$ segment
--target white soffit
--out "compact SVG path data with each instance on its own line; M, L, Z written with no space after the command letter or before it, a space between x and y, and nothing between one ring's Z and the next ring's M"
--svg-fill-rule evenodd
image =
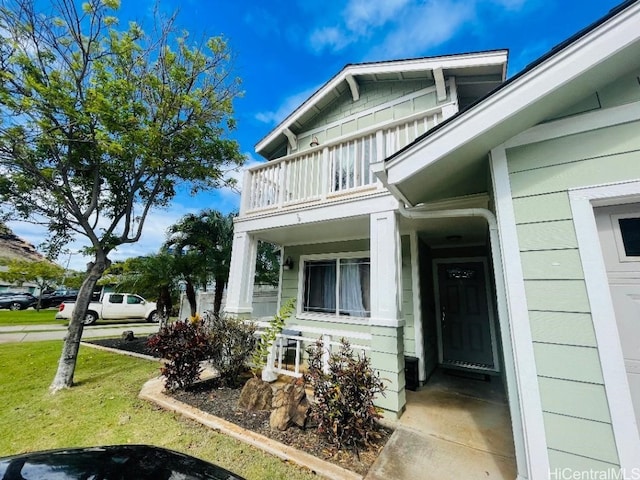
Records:
M400 74L434 70L439 69L445 70L489 66L500 66L504 73L508 54L507 50L498 50L485 52L462 54L446 56L382 62L348 65L316 92L266 136L255 145L256 152L261 152L282 133L284 129L288 128L309 111L313 109L320 100L329 95L343 82L347 82L354 98L355 77L365 75Z
M484 158L490 149L545 119L558 110L566 107L611 81L614 77L631 71L640 65L640 2L636 2L601 24L518 78L446 124L388 161L386 167L389 183L396 186L407 196L411 197L415 194L404 188L403 183L421 183L423 192L429 186L428 175L420 175L421 179L411 179L414 175L438 163L449 161L452 167L455 161L471 162L475 159Z

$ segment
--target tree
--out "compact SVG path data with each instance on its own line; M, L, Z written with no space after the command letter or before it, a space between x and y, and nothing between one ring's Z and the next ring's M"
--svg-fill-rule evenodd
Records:
M9 282L21 285L28 282L35 283L39 290L38 301L35 308L39 311L41 302L42 295L45 290L56 285L63 275L65 269L47 260L39 261L15 260L11 260L5 263L8 268L6 271L0 271L0 278Z
M217 315L220 311L224 288L228 280L233 236L233 218L237 215L233 212L226 215L214 210L206 209L197 214L187 214L177 223L168 229L168 239L165 246L173 250L176 256L180 259L178 265L186 283L186 293L190 306L192 316L196 314L197 309L194 286L205 288L210 278L215 282L213 313Z
M157 310L165 320L169 318L173 305L173 298L177 289L177 281L175 269L175 257L167 252L161 252L155 255L131 258L122 262L117 282L118 288L135 292L149 299L155 299L157 304Z
M55 255L75 234L87 238L87 253L91 256L62 351L57 372L50 389L54 391L72 385L84 317L95 285L110 264L109 253L117 246L138 241L151 209L168 206L180 186L194 193L203 188L216 188L225 184L225 168L235 168L244 161L237 143L225 137L234 126L232 102L239 92L239 82L229 74L230 53L224 39L216 37L196 45L175 28L175 15L165 21L156 14L153 32L147 35L139 25L130 22L127 29L117 30L119 0L87 0L80 9L74 0L43 2L32 0L3 0L0 9L0 165L4 174L0 180L0 200L4 213L46 225L50 232L48 252ZM49 3L51 13L38 9Z

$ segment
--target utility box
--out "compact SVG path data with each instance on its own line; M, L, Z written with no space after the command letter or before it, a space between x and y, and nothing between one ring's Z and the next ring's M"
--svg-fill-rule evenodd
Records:
M419 376L418 359L415 357L404 356L405 364L405 388L412 391L416 391L419 386Z

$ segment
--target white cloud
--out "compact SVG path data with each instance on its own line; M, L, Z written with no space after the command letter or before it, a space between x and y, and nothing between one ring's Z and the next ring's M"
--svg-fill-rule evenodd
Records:
M294 94L286 98L275 111L266 111L255 114L255 118L260 122L272 125L277 125L315 92L319 88L316 86Z
M430 48L447 41L457 34L464 26L476 20L480 5L487 5L494 11L498 9L512 12L522 9L528 0L350 0L336 18L325 16L326 24L317 26L308 36L309 46L316 54L325 51L338 52L352 44L359 43L366 49L367 42L374 46L372 51L363 56L373 59L403 57L423 54Z

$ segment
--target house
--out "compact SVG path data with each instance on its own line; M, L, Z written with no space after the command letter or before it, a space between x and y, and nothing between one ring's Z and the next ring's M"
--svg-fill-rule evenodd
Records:
M257 240L267 240L281 245L286 266L280 279L280 299L297 298L297 313L290 323L324 335L350 334L367 348L373 365L388 382L387 396L378 400L389 416L401 415L406 402L405 358L417 358L419 383L425 383L436 366L503 377L508 397L519 478L606 478L602 477L560 477L568 472L599 472L613 479L640 473L640 310L640 1L628 1L505 81L506 51L497 51L346 66L257 144L256 150L269 161L246 171L240 214L236 222L226 311L238 315L251 315L251 292Z

